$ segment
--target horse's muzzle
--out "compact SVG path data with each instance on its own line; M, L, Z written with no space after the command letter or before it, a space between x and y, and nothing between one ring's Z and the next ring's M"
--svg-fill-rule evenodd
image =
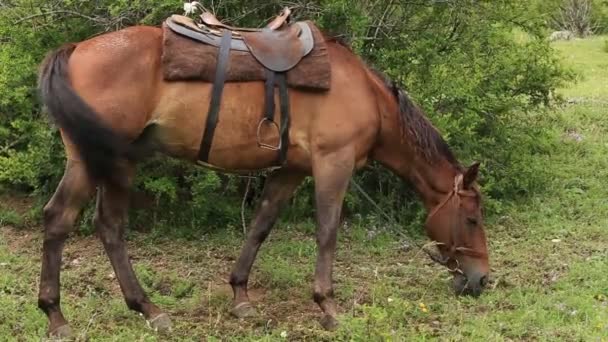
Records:
M477 272L472 272L466 275L458 274L455 275L453 281L453 287L456 295L466 295L476 297L480 296L486 286L488 282L488 275L483 273Z

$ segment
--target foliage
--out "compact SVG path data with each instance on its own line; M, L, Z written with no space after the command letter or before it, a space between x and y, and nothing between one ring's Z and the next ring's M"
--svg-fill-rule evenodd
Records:
M175 326L170 335L157 333L138 315L128 309L102 246L94 237L75 237L66 244L62 269L62 308L79 340L106 341L164 341L168 340L251 341L335 341L419 341L434 340L467 341L604 341L608 335L608 249L608 200L605 181L608 177L607 71L601 46L606 37L598 38L555 43L557 48L582 77L579 83L558 91L573 101L554 109L551 129L559 143L551 152L540 155L529 161L552 168L552 178L542 193L531 194L518 203L507 202L502 214L492 218L488 228L493 282L490 289L479 298L455 298L450 289L448 272L429 261L418 248L408 248L391 232L375 232L364 222L350 222L341 228L334 272L336 297L339 307L340 326L336 332L324 332L318 323L320 312L310 297L316 252L315 237L309 224L280 224L260 251L250 279L250 295L260 317L240 320L229 317L232 293L226 279L244 238L238 231L208 231L195 239L180 239L182 226L160 237L135 232L130 235L129 250L137 275L152 301L171 316ZM0 198L0 334L3 340L45 340L47 317L36 305L42 236L38 225L27 225L22 231L1 226L15 224L24 206ZM381 200L394 195L405 196L399 189L386 188L390 181L374 170L362 176L361 182L367 189L378 189ZM299 210L307 206L305 196L300 196L294 206ZM164 198L170 197L170 187L158 185ZM154 161L149 167L174 167ZM141 170L144 175L153 172L146 167ZM299 191L309 191L310 181ZM375 175L382 183L373 183Z
M432 1L415 3L391 0L387 3L375 1L317 0L302 3L295 12L298 19L309 18L317 21L326 31L341 35L365 59L403 84L426 112L465 164L479 159L483 164L483 184L491 212L500 211L500 203L541 190L550 179L547 168L532 161L537 157L548 153L555 147L550 122L539 110L550 104L556 88L571 76L561 66L544 38L546 27L534 3L518 1ZM36 68L46 52L68 41L80 41L98 33L136 24L158 24L169 14L181 11L181 2L173 0L135 0L66 1L15 0L0 3L0 168L0 184L26 191L38 191L48 196L61 176L63 154L57 132L49 129L36 100L35 86ZM154 215L135 213L131 220L137 225L169 226L192 227L238 224L238 204L243 182L237 178L221 178L213 173L165 159L155 159L140 168L136 189L152 198ZM413 201L414 194L397 179L375 164L358 177L366 189L395 216L399 216L403 222L416 222L420 217L419 205ZM261 19L272 17L285 2L228 0L220 2L205 2L221 16L242 25L256 25ZM349 213L371 214L374 210L356 193L346 199ZM310 215L312 200L295 200L300 212L290 211L290 219ZM310 194L313 184L308 183L299 193Z

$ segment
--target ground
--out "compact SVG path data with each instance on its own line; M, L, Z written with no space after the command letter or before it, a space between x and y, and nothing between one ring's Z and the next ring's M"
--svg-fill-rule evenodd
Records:
M79 340L147 341L184 340L341 340L364 341L388 340L511 341L608 341L608 188L605 183L608 177L608 52L603 51L605 36L555 44L565 61L581 75L580 81L559 91L567 100L565 106L551 110L556 119L556 150L538 161L552 168L553 179L545 192L515 203L506 203L503 214L488 219L487 227L493 274L492 287L478 299L454 297L449 287L449 275L416 248L405 248L403 239L388 232L370 234L367 227L346 223L341 230L335 273L337 297L341 307L341 327L334 333L323 332L318 323L319 311L311 297L312 272L315 257L314 226L310 224L279 224L261 251L251 279L252 297L260 313L258 318L245 321L232 318L228 314L231 294L227 278L244 238L237 228L200 236L200 240L164 239L137 232L129 235L130 253L140 279L153 300L171 315L175 325L172 334L158 334L147 327L143 318L128 310L100 243L93 235L77 234L66 246L62 276L62 306ZM47 317L35 307L40 263L41 229L32 218L40 215L31 199L14 196L0 197L0 340L38 340L45 335Z

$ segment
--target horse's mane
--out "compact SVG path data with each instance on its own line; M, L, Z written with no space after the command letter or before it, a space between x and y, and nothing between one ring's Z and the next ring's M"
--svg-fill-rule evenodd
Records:
M423 156L428 162L433 163L442 156L453 165L460 168L460 165L448 145L437 130L424 114L420 107L415 104L407 93L407 92L400 88L398 84L390 79L383 73L375 69L370 67L371 72L383 82L387 91L390 91L397 102L399 106L399 121L402 136L409 139L415 144L417 152Z
M425 158L428 162L433 163L442 157L461 170L460 164L456 159L449 146L436 129L424 114L420 107L415 104L405 90L401 89L399 85L382 72L368 65L365 65L371 72L376 77L383 83L387 91L389 91L398 103L399 107L399 121L402 137L409 139L413 142L416 147L416 151ZM331 43L335 43L346 48L352 53L354 53L350 44L345 38L323 32L326 42Z

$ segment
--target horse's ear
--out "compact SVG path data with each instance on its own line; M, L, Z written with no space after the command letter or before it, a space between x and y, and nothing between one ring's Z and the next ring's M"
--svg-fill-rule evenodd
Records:
M463 188L466 189L470 189L470 188L476 180L478 176L480 163L476 162L468 168L464 175L463 180Z

